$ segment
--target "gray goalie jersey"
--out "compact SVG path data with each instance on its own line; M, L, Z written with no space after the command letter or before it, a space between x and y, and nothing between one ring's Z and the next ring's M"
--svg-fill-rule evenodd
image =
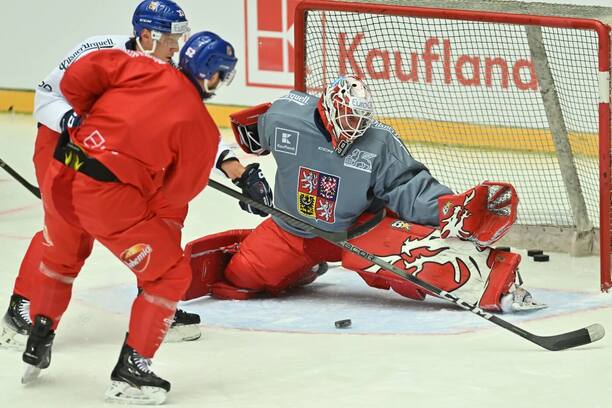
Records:
M426 225L439 225L437 200L441 195L452 194L451 190L437 181L423 164L412 157L391 127L375 121L365 134L356 140L343 158L334 152L329 137L316 113L318 97L292 90L289 94L275 101L267 112L259 118L258 129L262 146L273 154L277 164L274 194L275 206L318 228L328 231L346 231L366 209L377 199L383 201L388 208L397 213L403 220ZM285 229L297 235L308 237L312 235L291 226L275 217L275 222Z

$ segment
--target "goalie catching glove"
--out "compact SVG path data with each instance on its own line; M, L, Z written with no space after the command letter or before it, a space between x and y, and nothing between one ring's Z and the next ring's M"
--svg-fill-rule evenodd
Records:
M271 206L273 202L273 196L272 191L262 172L259 168L259 163L254 163L248 165L240 178L232 180L235 185L242 189L242 193L246 196L256 201L266 205ZM266 217L268 214L240 201L239 204L244 211Z
M441 196L438 201L441 236L443 238L455 237L472 241L481 246L490 246L504 236L516 220L519 199L513 186L509 183L493 182L484 182L462 194Z

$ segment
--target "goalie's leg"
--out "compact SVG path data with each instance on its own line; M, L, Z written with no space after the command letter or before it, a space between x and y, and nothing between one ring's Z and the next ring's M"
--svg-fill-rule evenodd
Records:
M270 218L261 224L248 236L241 242L239 252L233 255L224 272L225 277L230 284L236 287L248 289L254 291L263 291L274 296L279 294L289 289L310 284L328 270L326 262L338 261L341 257L341 250L337 247L324 241L320 238L304 238L291 234L280 227ZM215 295L215 287L212 294Z
M306 239L291 234L281 229L271 218L262 223L254 230L231 230L203 237L187 244L186 255L190 257L192 273L192 282L185 299L191 299L209 294L217 298L226 299L245 300L265 293L275 296L286 290L310 284L327 271L326 261L339 261L341 251L336 247L318 238Z
M532 310L546 307L534 301L526 290L520 287L517 277L517 271L521 258L519 254L499 251L486 247L479 247L469 241L452 238L443 239L439 230L431 227L408 223L388 216L379 225L366 234L350 241L355 245L377 255L386 261L430 284L488 311L501 312ZM427 292L408 281L362 258L346 253L343 257L343 266L358 272L370 286L385 289L392 289L399 294L414 299L423 300ZM502 298L510 307L502 308Z

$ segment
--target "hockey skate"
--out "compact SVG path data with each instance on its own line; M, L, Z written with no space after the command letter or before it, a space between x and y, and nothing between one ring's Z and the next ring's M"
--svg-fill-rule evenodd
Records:
M31 321L29 315L29 301L20 295L12 294L8 309L2 320L0 330L0 348L6 348L20 351L24 349L31 326Z
M201 336L200 324L201 320L199 315L194 313L190 313L180 309L177 309L174 316L173 320L164 340L164 341L169 343L176 342L198 340Z
M533 300L532 295L526 290L520 286L514 284L509 293L503 296L500 303L501 308L504 313L527 312L543 309L549 307L545 304L539 303Z
M53 323L51 319L41 315L37 315L27 341L26 347L22 357L23 361L28 365L22 379L22 383L26 384L35 380L39 375L41 370L49 367L51 359L51 351L55 333L51 328Z
M159 377L150 369L151 361L143 357L128 345L124 343L118 361L111 374L111 384L105 394L106 402L111 402L124 404L147 405L157 405L161 404L165 401L167 392L170 391L171 385L169 382Z

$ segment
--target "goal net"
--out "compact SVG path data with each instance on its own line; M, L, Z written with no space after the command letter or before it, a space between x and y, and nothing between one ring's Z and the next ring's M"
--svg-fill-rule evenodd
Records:
M378 119L396 129L415 158L428 166L434 176L459 193L485 180L512 182L519 194L520 202L517 222L503 243L513 246L563 251L576 255L601 254L601 290L612 288L610 266L611 244L610 239L612 198L610 192L610 27L612 23L612 8L492 1L415 0L389 1L304 1L298 5L295 19L296 88L318 95L327 82L341 74L356 74L364 79L372 90Z

